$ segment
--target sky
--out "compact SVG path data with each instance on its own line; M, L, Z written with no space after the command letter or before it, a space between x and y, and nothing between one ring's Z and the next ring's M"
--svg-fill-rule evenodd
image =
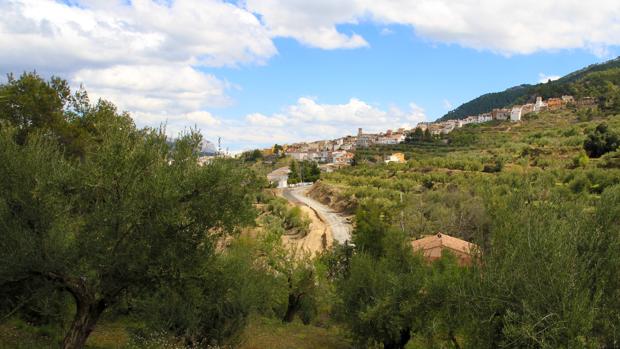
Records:
M0 0L0 74L36 71L44 77L55 75L67 79L75 89L84 86L93 102L103 97L130 113L138 126L162 127L173 137L195 126L212 142L221 136L223 146L235 151L286 143L335 138L356 133L358 126L370 132L414 126L419 122L435 120L453 108L484 93L500 91L519 84L543 82L620 55L620 2L614 0L393 0L236 0Z

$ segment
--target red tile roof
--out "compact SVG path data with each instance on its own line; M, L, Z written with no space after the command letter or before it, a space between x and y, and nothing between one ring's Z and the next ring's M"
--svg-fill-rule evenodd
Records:
M437 233L437 234L424 237L420 239L412 241L411 244L414 251L421 251L427 260L432 261L441 257L443 250L449 250L459 258L460 264L471 264L471 255L477 247L476 245L460 239L441 233Z

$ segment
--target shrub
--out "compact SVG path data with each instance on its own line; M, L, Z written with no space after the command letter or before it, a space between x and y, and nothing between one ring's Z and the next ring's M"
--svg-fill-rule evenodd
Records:
M602 123L597 126L592 132L588 133L587 138L584 142L583 148L591 158L598 158L605 154L616 150L620 145L620 136L614 132L610 130L606 124Z

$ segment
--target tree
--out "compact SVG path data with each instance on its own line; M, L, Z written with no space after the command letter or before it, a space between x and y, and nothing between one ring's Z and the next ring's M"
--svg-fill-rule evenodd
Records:
M583 146L589 157L594 158L598 158L605 154L616 150L620 145L620 136L609 129L605 123L601 123L592 131L588 134Z
M279 156L284 156L284 150L283 146L279 145L280 144L275 144L273 147L273 153Z
M424 132L423 140L427 142L432 142L433 140L433 136L429 129L427 128Z
M404 348L414 333L420 329L423 308L420 295L424 282L424 267L421 258L414 255L405 234L397 230L390 229L386 215L377 205L372 202L359 208L356 217L357 223L353 240L356 252L352 258L346 258L345 269L336 273L342 277L335 282L339 299L337 314L351 330L357 342L362 346L369 346L375 343L382 343L384 347L397 349Z
M376 203L371 202L357 209L356 216L356 228L353 235L353 239L356 249L377 258L384 253L384 240L389 228L385 214Z
M81 161L64 158L61 146L44 131L27 133L25 144L18 143L22 128L3 127L0 136L0 217L3 238L0 242L0 284L33 280L55 286L72 296L75 306L75 316L62 344L62 348L82 348L103 312L125 298L131 298L145 290L188 277L200 277L201 269L213 253L216 241L224 234L234 233L239 226L252 223L255 214L250 201L256 181L254 175L239 167L235 161L224 160L202 167L196 163L200 136L194 133L187 134L170 147L163 133L157 130L137 129L127 114L119 114L111 103L99 102L79 121L87 125L89 138Z
M424 132L421 128L417 127L416 127L414 131L407 134L405 141L405 143L409 143L410 144L422 142L424 139Z
M16 139L18 143L23 144L27 141L27 136L35 131L46 132L64 146L70 155L79 155L83 153L82 145L83 129L79 128L80 117L84 116L90 107L87 93L81 89L72 95L68 83L64 80L53 76L50 81L46 81L34 73L23 73L18 80L9 73L7 83L0 86L0 120L5 120L16 128Z
M411 338L422 327L423 311L423 302L420 296L424 285L424 264L418 256L414 256L404 235L397 231L389 231L383 241L383 251L379 256L374 256L364 251L359 251L352 257L348 275L336 282L336 291L339 297L337 308L337 315L351 330L360 347L369 347L375 343L381 343L385 349L400 349L405 347Z
M317 181L320 177L321 172L319 166L315 161L311 161L305 160L300 163L300 172L302 173L302 177L305 182L313 182Z
M263 154L262 153L259 149L255 149L255 150L243 152L240 157L244 162L255 162L263 158Z
M316 298L322 284L316 266L311 254L302 249L294 247L287 247L282 244L283 226L284 222L275 216L262 221L265 228L264 234L261 238L262 255L266 265L270 268L284 286L286 298L284 310L282 317L282 322L292 322L299 315L304 323L309 323L316 310Z
M290 163L289 169L290 171L288 177L288 183L293 184L295 184L301 182L301 170L298 162L297 161L293 159Z
M172 333L192 348L236 343L251 313L270 315L281 302L283 285L273 273L261 263L260 244L255 239L241 236L232 240L226 249L211 257L202 270L201 277L186 277L172 284L167 284L143 295L134 303L133 316L146 321L148 327L156 332Z
M495 203L491 211L494 215L490 247L481 257L481 262L474 269L461 297L465 300L471 316L468 343L472 347L517 347L532 348L613 347L618 345L618 269L619 257L618 212L619 192L617 187L606 189L594 215L584 215L585 210L593 209L576 201L568 202L561 196L553 195L542 201L533 190L520 190Z

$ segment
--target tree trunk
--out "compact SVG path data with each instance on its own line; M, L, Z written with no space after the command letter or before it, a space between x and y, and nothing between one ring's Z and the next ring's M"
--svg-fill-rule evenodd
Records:
M390 342L384 343L384 349L404 349L411 337L411 329L407 328L404 329L400 331L400 336L397 340Z
M70 328L62 343L62 349L82 349L85 345L86 340L93 330L100 316L105 309L105 302L101 301L94 301L90 302L83 298L78 299L76 296L76 313Z
M284 322L288 322L289 323L293 321L295 316L298 311L300 307L300 301L301 295L289 294L288 299L287 311L283 319Z
M450 339L453 344L455 349L460 349L460 346L457 340L455 335L451 329L449 332Z

